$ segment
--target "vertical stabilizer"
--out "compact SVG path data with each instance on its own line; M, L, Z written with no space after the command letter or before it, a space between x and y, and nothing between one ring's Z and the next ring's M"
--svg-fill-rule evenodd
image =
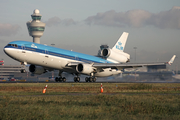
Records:
M174 61L174 60L176 57L176 55L174 55L170 60L168 63L170 66Z
M112 49L114 51L119 52L119 51L123 52L123 50L124 50L127 39L129 33L125 32L123 32L123 33L117 42Z

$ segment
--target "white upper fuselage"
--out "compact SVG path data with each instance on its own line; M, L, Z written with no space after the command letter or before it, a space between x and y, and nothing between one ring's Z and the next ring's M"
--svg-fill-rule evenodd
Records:
M62 49L45 45L35 43L26 41L12 41L14 42L10 42L7 46L4 47L4 51L7 55L16 60L24 63L36 65L41 66L48 69L56 69L71 73L77 72L72 67L68 67L67 64L70 63L74 62L83 63L89 63L87 64L94 63L113 63L111 62L101 58L89 55L76 52ZM106 70L105 69L103 74L103 72L96 73L95 76L108 76L120 73L120 71L118 70L109 70L109 72Z

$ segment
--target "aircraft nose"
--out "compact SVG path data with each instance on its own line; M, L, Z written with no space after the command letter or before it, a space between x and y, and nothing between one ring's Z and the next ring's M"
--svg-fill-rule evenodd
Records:
M6 47L3 48L5 49L3 49L6 54L8 55L9 51L10 50Z
M6 48L4 46L3 50L7 55L6 51Z
M5 54L14 59L17 60L18 56L19 57L17 53L16 55L17 51L7 46L5 46L3 50L4 50Z

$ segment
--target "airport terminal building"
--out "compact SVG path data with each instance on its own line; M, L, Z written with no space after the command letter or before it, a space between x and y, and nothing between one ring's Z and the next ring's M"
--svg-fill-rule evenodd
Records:
M21 73L25 73L26 71L24 67L25 66L19 65L4 65L4 61L0 61L0 78L1 80L4 79L12 78L16 76Z

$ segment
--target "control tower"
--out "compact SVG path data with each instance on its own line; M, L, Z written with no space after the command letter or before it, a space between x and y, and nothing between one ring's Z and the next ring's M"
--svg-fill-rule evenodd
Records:
M33 37L33 42L36 43L40 43L40 37L42 36L45 29L45 23L41 22L40 19L41 21L41 16L43 15L39 14L39 10L37 9L35 9L32 15L31 14L32 20L27 22L26 25L27 23L28 32L29 30L29 35Z

